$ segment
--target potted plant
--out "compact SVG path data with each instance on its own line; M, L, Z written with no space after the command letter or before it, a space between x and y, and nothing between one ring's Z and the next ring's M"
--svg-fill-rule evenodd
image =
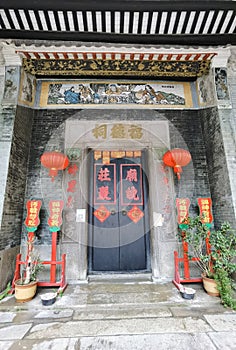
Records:
M193 218L189 217L181 227L181 238L187 242L189 247L189 255L197 258L196 263L202 273L204 289L207 289L207 283L211 284L211 290L207 292L211 295L220 295L223 304L236 310L236 299L233 298L234 290L233 288L234 282L232 278L232 274L236 269L235 256L236 258L236 235L233 231L228 223L223 223L219 230L210 231L209 225L203 223L203 218L199 216ZM209 241L209 245L205 244Z
M15 295L16 301L20 302L24 302L28 301L32 299L36 293L37 287L37 278L38 274L44 267L39 258L39 254L34 251L34 235L30 235L28 241L28 247L27 256L26 260L23 265L24 267L20 272L20 278L14 281L15 291Z

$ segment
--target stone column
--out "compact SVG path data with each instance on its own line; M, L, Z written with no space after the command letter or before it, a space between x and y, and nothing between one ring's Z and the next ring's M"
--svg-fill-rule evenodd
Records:
M232 225L236 227L236 179L235 175L236 171L236 93L236 51L232 48L224 48L218 50L218 54L213 62L213 70L215 81L217 106L218 108L218 115L215 119L215 129L217 135L217 123L220 130L219 137L215 137L215 145L213 157L215 158L215 167L217 174L215 177L215 185L211 184L215 198L215 208L219 218L217 221L220 223L225 220L228 220Z
M234 208L235 216L236 218L236 175L235 177L236 171L236 47L232 47L230 51L230 56L228 62L228 83L229 93L231 100L231 107L232 107L229 111L227 134L226 136L228 141L231 143L227 143L225 147L226 147L228 156L228 164L230 180L232 191L232 199Z
M9 164L10 154L16 110L19 84L20 68L20 58L15 53L15 51L11 45L8 46L6 43L2 43L0 47L0 82L1 80L0 89L0 147L1 171L0 182L0 225L2 222L2 220L4 201L6 184Z
M19 185L16 180L17 174L13 175L16 170L14 166L14 154L15 152L13 148L14 132L19 84L20 78L20 67L21 61L18 55L15 54L14 46L3 41L0 46L0 129L0 159L1 163L0 172L0 223L1 227L0 238L0 291L5 288L8 281L12 279L15 266L15 258L16 254L19 250L20 234L16 232L16 227L19 223L19 216L16 209L18 201L21 200L17 195L15 188Z

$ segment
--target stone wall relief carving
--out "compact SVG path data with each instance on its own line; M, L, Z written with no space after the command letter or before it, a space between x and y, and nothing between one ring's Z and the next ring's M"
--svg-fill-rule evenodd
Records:
M19 98L19 103L21 103L21 104L33 107L34 105L35 96L36 88L36 78L32 75L23 71L21 77L20 89Z
M232 108L228 85L227 70L227 68L225 67L217 67L214 69L215 73L215 84L216 92L218 107L223 109L226 108Z

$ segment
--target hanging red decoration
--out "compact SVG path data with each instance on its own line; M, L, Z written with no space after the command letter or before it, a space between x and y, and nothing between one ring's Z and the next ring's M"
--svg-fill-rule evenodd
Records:
M54 181L55 176L57 176L58 172L58 170L62 170L66 168L69 164L69 160L67 156L64 154L57 151L53 151L51 152L46 152L41 156L40 160L43 166L50 169L49 173L49 177L50 175L52 179L50 180Z
M163 161L165 165L169 166L174 168L174 171L177 175L178 180L180 180L180 175L182 172L182 166L186 166L191 160L191 155L189 151L183 149L177 148L176 148L166 152L163 157Z

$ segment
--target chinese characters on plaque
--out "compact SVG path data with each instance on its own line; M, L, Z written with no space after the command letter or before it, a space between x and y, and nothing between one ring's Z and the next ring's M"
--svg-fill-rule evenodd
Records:
M28 232L32 232L36 231L37 228L40 223L39 214L42 205L42 201L40 200L29 200L26 205L27 211L27 215L24 223ZM50 231L52 227L54 230L59 230L59 228L62 224L62 210L64 205L64 201L60 200L51 200L49 203L49 215L48 224L50 227Z
M203 223L210 226L213 221L212 210L212 202L211 198L198 198L197 201L199 208L199 214L201 218L202 223ZM190 204L190 200L187 198L177 198L176 201L177 210L178 214L178 222L179 226L187 224L188 223L184 220L187 219L189 215L189 212L188 212Z
M141 165L137 164L122 164L120 168L120 175L121 197L121 205L143 205L142 176ZM116 171L115 164L109 164L104 165L102 164L95 164L94 195L94 204L116 204Z
M48 225L50 226L50 230L53 231L57 231L59 230L61 225L62 225L62 210L64 205L64 201L62 200L51 200L49 203L49 214Z
M142 172L141 165L139 164L122 164L121 167L121 205L143 205L143 201L142 180Z
M29 200L26 205L27 211L27 216L25 220L25 225L27 229L27 231L31 232L36 231L37 228L40 222L39 218L39 214L42 203L41 200Z
M187 198L178 198L176 199L177 215L178 213L177 218L179 226L182 227L179 225L186 225L187 223L187 219L189 215L190 200Z
M117 187L118 185L119 201L119 205L127 207L132 205L132 209L127 214L130 219L135 222L138 222L144 215L141 209L138 208L137 205L143 205L142 171L141 164L126 164L122 162L122 164L118 163L120 165L114 164L95 163L94 168L94 204L101 206L94 211L95 216L100 222L104 222L109 217L111 213L104 205L112 205L117 204ZM125 151L111 151L112 156L115 158L124 158L127 152ZM140 158L140 151L130 151L132 157L135 155ZM96 151L95 157L100 157L101 155Z
M99 164L95 164L94 167L94 177L95 175L94 182L94 204L105 204L103 203L115 204L116 200L116 171L115 164L105 164L107 165Z
M98 125L92 130L93 136L97 139L101 138L106 140L109 136L113 139L141 139L143 136L143 131L141 126L134 124L126 124L116 123L118 124L107 125L109 124L104 124Z
M202 223L211 225L210 224L213 222L212 209L212 202L211 198L198 198L197 200L199 208L200 214L199 214L202 218Z

